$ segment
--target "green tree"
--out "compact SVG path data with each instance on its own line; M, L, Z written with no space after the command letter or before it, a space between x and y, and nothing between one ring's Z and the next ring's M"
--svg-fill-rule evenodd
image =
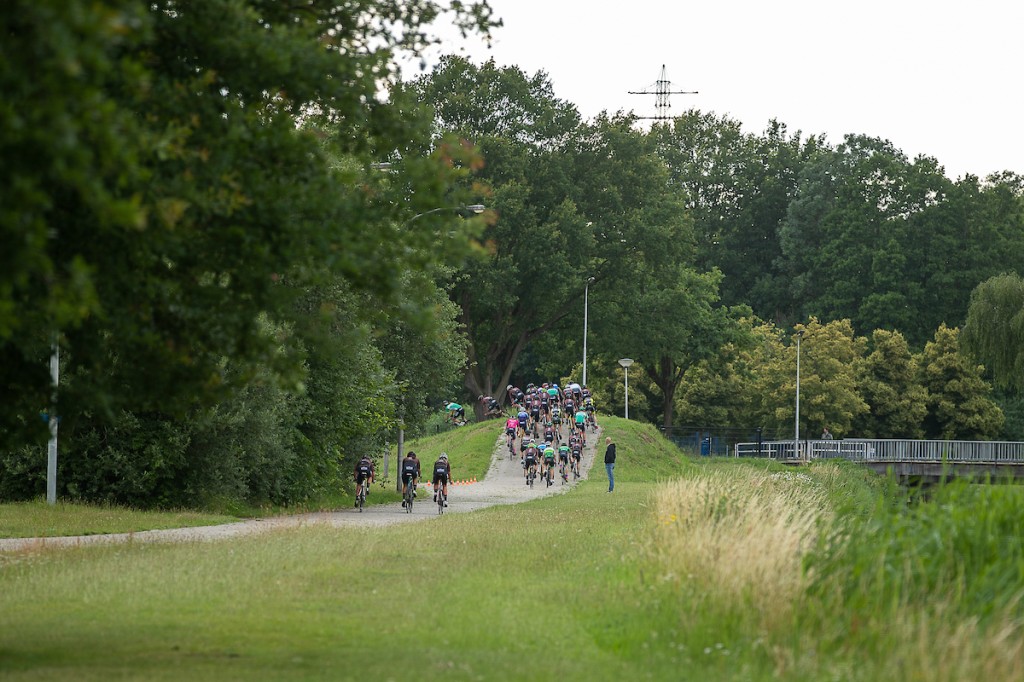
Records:
M905 338L898 332L877 330L872 334L871 349L863 365L860 390L870 409L856 420L853 433L864 438L923 438L928 396L924 387L920 385L918 369Z
M668 125L656 125L651 134L657 141L659 153L670 169L673 185L684 197L695 224L697 267L704 270L717 268L724 273L721 295L725 305L748 304L760 316L770 320L789 315L791 308L789 287L779 275L776 263L782 255L778 233L796 189L802 167L816 152L820 143L814 136L803 142L800 132L790 136L784 124L773 120L761 136L743 134L739 122L691 109Z
M424 26L439 15L439 6L428 0L378 0L340 5L332 0L311 0L300 5L249 0L124 0L100 3L77 0L12 1L0 7L0 29L5 37L0 73L5 95L1 119L0 230L5 247L0 270L0 371L12 400L0 419L0 438L7 446L44 436L36 413L50 402L46 361L52 339L59 338L71 380L59 398L63 424L73 432L80 419L116 418L121 409L182 414L229 397L264 369L297 387L301 374L301 354L283 351L260 319L287 320L295 293L329 273L396 306L402 271L421 266L427 238L398 229L393 194L368 190L364 170L381 150L401 149L424 124L400 102L381 102L381 85L392 75L395 50L424 45ZM444 198L452 157L429 160L435 180L426 182L427 170L408 176L418 182L417 200L436 205ZM348 168L330 165L317 130L297 124L322 120L333 124L335 156L355 160ZM456 19L466 28L491 25L486 3L457 4ZM401 258L408 240L415 241L411 260Z
M804 166L798 191L780 232L783 271L791 278L793 299L802 304L802 313L825 319L850 318L855 329L896 328L909 330L915 340L923 342L921 313L925 309L926 249L930 247L932 222L937 208L953 188L933 159L921 156L912 163L887 141L850 134L835 151L818 153L813 161Z
M964 439L983 440L998 438L1004 423L1004 414L991 398L992 388L983 378L983 366L972 364L959 350L959 329L941 325L935 333L934 340L927 343L923 352L917 359L920 375L920 382L928 392L928 415L925 422L926 437L950 440Z
M608 297L613 297L614 307L603 306L602 318L612 321L618 330L608 349L622 356L632 356L649 380L658 388L662 427L673 427L676 393L687 370L701 362L718 354L724 344L736 341L742 332L736 320L750 309L733 310L717 305L721 273L700 273L679 264L675 268L639 269L634 272L632 282L618 287Z
M546 74L527 75L515 67L499 68L491 61L479 67L462 58L448 56L434 72L409 85L436 113L436 134L455 133L478 147L485 162L473 177L490 189L487 203L497 215L482 236L484 249L461 269L451 295L462 311L461 321L469 338L469 360L464 383L469 395L489 394L501 398L520 357L532 343L569 320L582 326L583 293L588 276L596 279L590 290L592 303L599 290L613 290L643 262L669 263L683 255L691 244L686 222L671 194L664 191L668 181L664 168L644 134L634 130L630 117L600 117L589 125L581 122L576 108L554 97Z
M967 352L986 366L990 373L996 386L1001 388L1024 389L1024 280L1017 273L1008 273L993 277L979 284L971 294L966 323L960 336L961 343Z
M755 415L754 375L749 364L755 338L751 328L749 339L743 344L727 343L721 348L717 356L704 360L685 371L676 402L676 422L700 427L718 427L744 430L752 434L762 423ZM751 324L748 318L740 322L745 325Z
M800 346L800 433L810 438L817 437L826 426L838 437L849 434L856 419L869 409L860 393L858 378L866 347L866 338L856 337L849 319L822 324L814 317L805 325L797 325L796 331L804 330ZM782 349L776 343L774 352L767 356L759 386L759 393L764 401L761 409L767 427L784 433L795 426L796 342Z

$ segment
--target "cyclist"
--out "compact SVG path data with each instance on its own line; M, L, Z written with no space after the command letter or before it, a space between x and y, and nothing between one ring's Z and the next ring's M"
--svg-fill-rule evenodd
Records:
M369 456L365 455L356 463L354 470L354 477L356 484L356 496L355 507L359 506L358 500L362 491L363 485L366 484L366 493L369 494L369 486L374 480L374 465L372 460Z
M509 445L513 442L517 434L519 426L519 422L517 418L511 417L507 419L505 427L506 440L506 444Z
M574 416L576 430L581 434L582 443L586 443L585 430L587 417L587 413L582 408L577 410Z
M522 390L510 384L506 388L507 394L510 404L522 406L524 397L524 394Z
M569 465L570 449L569 445L564 443L558 446L558 450L559 470L564 484L568 479L567 469Z
M546 480L549 487L552 485L553 472L555 465L555 450L549 443L544 451L544 457L542 473L542 477Z
M416 456L415 452L410 451L402 461L401 466L401 471L403 487L402 494L403 494L402 507L406 506L405 496L408 492L410 484L414 491L420 477L421 471L420 463Z
M500 406L497 400L490 396L481 395L478 399L483 405L486 417L498 416L502 414Z
M529 485L529 476L531 472L537 473L536 471L538 460L538 452L536 446L531 442L526 449L523 458L523 467L527 485Z
M447 503L448 483L451 477L451 469L446 452L442 452L434 464L432 482L434 493L433 501L436 503L440 483L442 487L441 492L445 507L449 506Z
M530 418L530 427L533 431L536 438L537 434L537 426L540 420L541 405L538 394L534 393L531 399L529 416Z
M587 423L593 426L595 430L597 429L595 414L595 405L591 396L586 396L584 399L583 408L587 415Z
M558 405L561 399L560 391L557 384L552 384L547 390L549 396L549 400L552 405Z
M520 434L525 435L528 427L529 414L522 407L517 414L518 429Z
M551 421L556 433L556 439L560 441L560 431L562 420L562 415L560 407L556 404L554 404L551 411Z
M571 393L576 404L581 404L583 396L582 393L582 389L578 383L570 383L567 390Z
M577 439L574 441L570 440L571 455L574 469L578 474L582 453L582 442Z
M465 410L462 405L454 402L445 402L445 408L448 413L447 421L453 424L465 423Z
M567 395L563 402L563 406L567 421L571 422L576 409L576 404L570 394Z
M555 441L556 433L555 435L555 430L551 421L545 422L543 434L545 442L550 444Z

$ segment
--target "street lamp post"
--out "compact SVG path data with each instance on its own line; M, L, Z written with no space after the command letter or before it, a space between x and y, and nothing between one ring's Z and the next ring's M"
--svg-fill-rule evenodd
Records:
M48 415L48 424L50 432L47 453L47 504L56 505L58 445L58 436L59 416L57 412L57 394L59 383L59 346L55 339L53 344L50 362L51 379L53 388L53 399L50 411Z
M629 358L623 358L618 361L620 365L624 368L625 374L625 419L629 420L628 411L628 369L634 362L634 360Z
M800 345L801 339L805 330L801 330L796 333L796 347L797 351L796 360L796 389L795 396L796 400L795 405L795 435L794 454L796 458L800 459L800 454L799 449L800 445Z
M417 214L405 221L402 225L407 225L424 216L446 211L453 211L457 213L479 215L487 208L481 204L472 204L447 207L440 207ZM402 485L400 468L404 455L404 420L405 412L403 403L398 422L397 449L397 457L396 470L398 474L396 478L396 487L398 492L402 493ZM388 472L388 453L385 451L384 468L384 476L386 479ZM385 164L377 164L379 168L384 168ZM390 169L390 163L385 166ZM404 394L402 400L404 401Z
M583 346L583 358L582 381L583 386L587 386L587 348L588 326L588 297L589 285L595 281L595 277L589 277L586 282L585 287L584 323Z

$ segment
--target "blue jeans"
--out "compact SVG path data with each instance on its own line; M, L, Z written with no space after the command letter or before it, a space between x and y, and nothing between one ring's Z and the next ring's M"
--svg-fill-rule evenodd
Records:
M606 469L609 485L609 492L614 491L614 477L613 472L615 464L613 463L605 463Z

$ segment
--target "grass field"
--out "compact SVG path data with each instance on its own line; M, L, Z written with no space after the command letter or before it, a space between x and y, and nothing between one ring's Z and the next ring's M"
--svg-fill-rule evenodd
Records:
M237 517L188 511L166 512L139 511L120 507L91 505L61 502L49 506L43 499L30 502L0 504L0 538L46 537L116 533L195 526L212 525L237 521Z
M650 428L619 420L605 420L619 447L615 494L607 494L599 464L589 481L564 494L524 504L373 530L309 528L213 544L155 545L86 548L31 555L0 555L0 678L7 680L210 679L445 680L1023 680L1020 604L1006 604L1016 588L1000 578L985 586L1001 604L984 614L938 578L930 587L884 575L878 567L902 565L888 553L913 549L910 537L943 538L933 525L923 532L914 525L934 518L924 504L897 531L856 542L846 536L885 518L884 487L858 469L833 465L792 470L761 463L685 459ZM990 515L946 513L958 542L995 576L1006 576L1021 564L1014 543L1006 566L966 538L981 523L990 545L1021 529L1013 519L1012 490ZM940 575L922 561L914 568Z

